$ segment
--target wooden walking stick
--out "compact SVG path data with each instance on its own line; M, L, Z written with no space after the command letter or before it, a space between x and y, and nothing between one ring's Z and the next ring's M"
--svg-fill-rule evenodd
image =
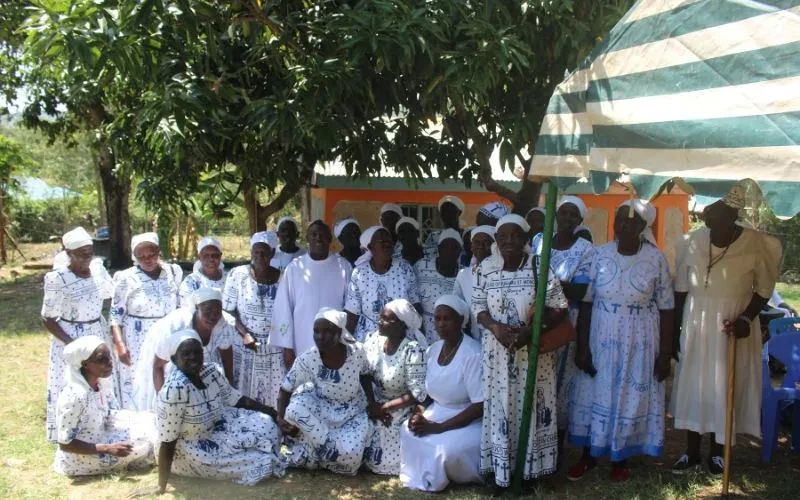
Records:
M726 409L726 421L724 459L724 467L722 489L722 497L726 498L728 496L731 465L731 452L733 432L734 416L735 386L736 364L736 343L737 339L734 335L730 334L728 344L728 385Z

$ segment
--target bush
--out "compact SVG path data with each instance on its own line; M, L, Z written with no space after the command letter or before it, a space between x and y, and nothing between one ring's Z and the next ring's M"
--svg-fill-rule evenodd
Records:
M12 234L21 241L25 242L40 243L60 238L63 233L76 226L85 224L84 217L87 211L82 211L78 197L71 198L36 201L25 198L13 198L8 209L8 217Z

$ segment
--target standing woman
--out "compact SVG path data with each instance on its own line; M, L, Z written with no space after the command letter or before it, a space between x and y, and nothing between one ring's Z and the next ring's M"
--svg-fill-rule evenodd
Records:
M438 205L439 214L443 225L443 229L431 231L428 235L425 245L426 255L434 255L438 247L440 234L449 229L455 230L458 234L462 234L462 230L460 226L460 217L464 210L465 206L462 200L456 196L452 195L446 195L439 200Z
M299 230L295 221L290 217L283 217L278 221L277 228L277 232L280 243L273 258L272 266L277 268L282 272L296 258L306 254L306 249L302 248L297 245L297 239L299 235Z
M245 396L269 406L275 405L282 380L285 374L283 366L283 349L267 345L272 322L273 308L281 272L269 265L278 243L278 237L274 231L255 233L251 238L251 264L235 267L228 276L223 294L223 309L235 318L236 329L242 339L253 339L252 348L245 348L245 341L233 343L233 370L234 386Z
M70 476L82 476L106 474L132 468L151 465L154 461L155 415L151 413L120 410L114 394L111 376L113 372L112 355L105 340L92 334L77 339L64 348L64 356L67 366L65 374L66 384L58 398L57 407L58 446L53 466L55 472Z
M451 481L463 484L481 481L480 471L481 435L484 395L481 377L481 348L479 343L463 332L469 317L469 306L455 295L445 295L437 301L435 309L436 327L440 340L428 347L425 389L430 396L414 409L414 413L401 428L401 466L400 479L405 487L426 491L442 491Z
M282 384L279 399L277 420L284 434L292 438L286 443L289 451L287 458L290 466L312 469L324 468L336 473L355 475L361 465L371 428L368 416L385 421L388 414L375 403L369 366L363 347L346 331L347 313L323 307L316 315L314 321L314 338L315 346L297 358ZM304 390L296 391L304 385Z
M103 301L112 297L113 285L111 278L102 266L91 266L93 255L93 242L91 237L83 228L77 227L62 236L62 243L70 260L70 265L47 273L44 278L44 295L41 313L45 327L52 335L49 358L46 412L46 436L48 441L53 442L57 441L56 414L56 405L57 399L64 385L64 369L63 348L73 340L88 335L95 335L110 344L107 323L102 315Z
M560 282L563 291L569 303L569 318L574 327L577 323L578 313L589 283L589 273L596 250L589 240L579 237L576 230L583 222L587 209L582 200L574 196L565 196L558 205L556 215L557 231L553 238L550 256L550 268ZM556 351L557 397L557 419L559 435L559 454L563 449L563 443L568 427L570 396L576 371L575 360L575 343L571 342ZM533 237L533 253L541 258L543 241L542 232Z
M528 346L531 336L530 322L534 312L538 268L527 244L530 227L520 215L510 214L498 220L491 256L482 262L478 269L473 287L472 307L479 323L488 331L483 334L483 385L486 396L482 433L481 456L481 472L494 477L495 484L507 488L511 482L511 473L515 468L528 364ZM523 480L528 480L553 473L556 469L557 455L556 392L555 353L539 354L531 428L526 448ZM545 312L543 326L544 333L548 330L547 325L557 325L566 314L567 301L556 278L550 273L546 285Z
M342 250L338 254L348 261L353 266L357 260L363 253L360 243L361 230L358 221L352 217L347 217L334 225L334 235L342 246Z
M531 240L542 233L544 228L545 210L540 207L534 207L528 211L525 218L530 227L528 234Z
M379 319L378 330L369 335L363 345L374 382L375 401L384 413L384 420L375 422L371 439L364 453L365 466L376 474L396 475L400 474L400 427L410 416L414 405L426 399L425 384L425 353L427 342L423 334L419 331L422 321L414 306L406 299L395 299L384 306Z
M416 276L420 292L420 299L423 311L423 330L429 343L435 342L437 338L433 318L436 301L442 296L452 292L460 267L459 260L462 249L462 238L460 232L454 229L445 229L438 234L437 251L429 257L418 262L414 266L414 272Z
M474 260L474 264L459 270L453 289L453 294L457 296L468 304L471 304L473 293L473 283L475 283L476 275L478 267L491 253L491 247L494 242L495 226L479 226L471 230L471 244ZM481 329L476 316L470 311L470 327L469 331L472 338L480 342L482 341Z
M118 361L117 367L119 401L122 408L136 408L133 398L135 365L139 360L142 347L146 334L156 321L176 309L178 304L178 291L182 276L181 267L160 262L159 241L157 233L143 233L132 238L131 249L134 261L134 266L116 273L114 277L114 291L109 314L112 334Z
M372 226L362 233L360 241L362 246L366 251L357 261L351 277L344 307L348 315L348 327L355 330L356 340L363 341L367 335L377 329L379 316L384 306L394 299L403 298L408 300L413 304L419 304L419 295L416 278L412 269L405 260L392 258L394 244L389 230L379 226Z
M571 443L584 448L582 459L569 470L567 478L573 481L580 479L595 466L597 457L609 456L612 462L611 481L626 481L632 473L626 464L628 458L642 454L660 456L664 446L665 398L665 380L670 372L671 340L674 316L674 295L668 264L662 252L658 250L651 228L656 216L655 210L648 202L633 199L633 216L629 200L617 210L614 226L616 240L599 247L590 272L591 281L581 306L575 362L581 371L575 376L569 423L569 438Z
M425 252L423 247L420 243L420 225L416 220L410 217L402 217L398 222L396 226L396 231L401 252L401 257L412 266L417 262L425 257Z
M222 250L221 243L216 239L212 237L203 237L198 244L198 262L195 263L193 272L184 279L180 287L179 294L180 307L191 306L191 297L194 292L202 287L216 289L221 291L224 287L226 276L222 259Z

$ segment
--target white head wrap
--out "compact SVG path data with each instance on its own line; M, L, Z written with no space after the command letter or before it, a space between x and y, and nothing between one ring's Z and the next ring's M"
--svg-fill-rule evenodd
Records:
M217 239L213 237L208 236L204 237L198 242L197 251L198 255L205 247L212 246L216 248L222 253L222 248L221 244Z
M574 231L574 234L580 233L580 232L584 231L588 232L590 236L593 240L593 235L590 228L585 224L582 223L577 226Z
M515 214L507 214L498 220L497 224L495 226L496 230L499 230L503 225L508 224L513 224L518 226L526 233L530 231L530 227L526 220L522 216Z
M364 252L355 262L355 266L357 266L370 261L373 255L371 251L368 247L376 233L381 230L388 231L387 229L380 225L376 225L370 227L363 231L360 237L360 244Z
M444 241L448 239L456 240L459 244L459 246L463 248L463 239L461 233L453 228L448 228L441 231L438 238L437 243L437 247Z
M267 244L273 250L277 249L279 243L277 233L273 231L262 231L256 233L252 235L250 242L250 248L259 243Z
M133 254L136 248L141 244L148 243L159 247L159 239L158 235L154 232L148 232L133 236L131 242L131 253Z
M387 303L383 306L393 312L397 317L401 321L405 324L407 330L406 335L409 339L417 341L424 349L428 344L427 339L420 330L422 323L422 319L414 306L407 299L395 299Z
M633 199L633 210L645 221L646 226L640 235L640 239L648 242L657 247L657 242L652 230L652 226L656 217L656 209L649 202L639 199ZM618 207L621 208L631 206L631 200L627 200Z
M460 212L464 211L465 206L463 202L459 197L452 195L446 195L440 199L438 203L438 208L441 212L442 207L445 203L449 203L454 205Z
M396 204L389 203L383 205L380 211L381 215L387 212L393 212L397 214L402 217L403 215L402 210L400 206Z
M498 220L509 213L509 209L505 204L498 202L492 202L482 206L479 212L495 220Z
M81 247L94 245L91 235L82 227L77 227L62 236L62 245L67 250L74 250Z
M462 316L462 328L466 327L470 317L470 308L464 300L457 296L452 294L448 294L440 297L435 303L434 309L442 305L448 306L455 311L458 315Z
M194 329L188 328L173 333L168 339L169 355L174 356L181 344L187 340L197 340L202 345L202 339Z
M285 222L290 222L293 226L294 224L295 230L299 230L297 224L292 217L284 216L279 219L277 223L275 231L279 230L281 225Z
M88 383L81 372L82 362L90 358L97 348L105 343L101 338L94 335L89 335L75 339L63 348L63 357L66 362L66 375L68 383L73 382L88 388Z
M558 204L557 209L566 204L571 204L575 206L578 210L582 219L586 217L587 212L587 208L585 204L582 199L576 196L569 195L571 196L564 196Z
M542 214L543 215L545 215L545 209L541 207L533 207L526 213L526 217L533 212L538 212Z
M222 295L219 289L207 287L201 287L195 291L192 296L192 303L196 306L200 304L205 302L214 300L221 301L222 299Z
M411 224L418 232L420 229L420 225L416 219L410 217L404 216L398 221L395 227L396 232L399 231L400 226L404 224Z
M494 242L495 231L496 233L496 228L492 226L487 225L483 225L473 228L471 234L471 240L475 238L479 234L484 234L490 237Z
M347 325L347 312L342 311L327 307L322 307L314 317L315 322L320 319L324 319L339 327L342 331L340 339L340 343L354 343L355 340L346 327Z
M341 220L334 225L334 236L338 239L343 231L348 225L353 224L360 228L358 221L353 217L348 217Z
M503 269L504 261L496 241L491 245L491 254L483 261L482 265L487 272ZM500 219L495 226L495 241L496 239L496 232L503 226L507 224L512 224L518 226L526 233L530 231L530 227L523 217L516 214L508 214ZM526 244L523 250L526 253L531 254L530 244Z

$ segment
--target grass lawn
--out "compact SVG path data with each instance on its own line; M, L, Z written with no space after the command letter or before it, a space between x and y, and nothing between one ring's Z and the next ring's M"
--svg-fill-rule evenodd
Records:
M42 272L16 271L13 280L7 268L0 271L0 349L4 360L0 369L0 498L124 498L138 489L155 485L157 478L155 469L145 472L88 479L73 480L57 475L50 470L54 448L44 442L44 397L50 337L39 324ZM568 483L562 472L527 493L543 498L640 499L685 499L716 496L720 489L720 481L701 474L676 479L668 471L669 462L680 454L684 446L682 433L668 429L663 460L647 458L633 461L634 474L632 480L623 485L612 484L608 479L609 470L607 461L579 483ZM228 500L244 498L419 498L420 494L403 489L397 479L362 473L355 477L344 477L325 472L293 471L280 480L268 480L255 487L247 488L228 483L173 477L174 491L162 498L224 498ZM780 449L769 466L760 462L760 442L741 435L734 451L733 491L749 497L770 499L795 498L800 490L800 457L790 455L787 437L782 435ZM489 490L478 487L459 487L450 489L442 495L451 498L480 498L489 495ZM792 287L783 296L800 307L800 287ZM572 463L579 455L577 450L569 449L566 463Z

